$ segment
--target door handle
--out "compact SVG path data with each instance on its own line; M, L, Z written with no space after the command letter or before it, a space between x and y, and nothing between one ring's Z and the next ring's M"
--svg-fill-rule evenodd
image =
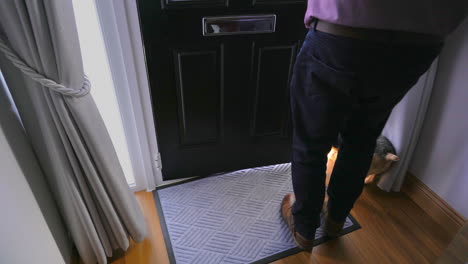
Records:
M202 28L203 36L237 35L242 34L248 34L271 33L275 32L276 28L276 14L268 14L266 15L252 15L230 16L220 16L204 17L202 20Z

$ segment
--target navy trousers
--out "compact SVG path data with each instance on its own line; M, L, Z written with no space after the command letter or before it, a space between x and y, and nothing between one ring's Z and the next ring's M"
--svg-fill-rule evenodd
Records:
M295 63L290 92L293 127L292 160L292 178L296 201L292 209L297 231L307 238L313 238L316 229L320 224L320 213L324 202L327 154L340 133L343 141L335 165L327 191L329 198L328 208L330 217L336 221L344 221L362 191L365 177L369 168L375 146L376 139L381 132L393 108L403 97L429 67L442 48L442 43L428 43L408 44L375 42L331 35L311 29L306 37Z

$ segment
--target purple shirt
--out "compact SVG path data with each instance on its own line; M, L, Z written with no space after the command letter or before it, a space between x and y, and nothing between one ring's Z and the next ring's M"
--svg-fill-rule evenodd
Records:
M432 34L432 35L445 36L454 30L462 21L467 14L468 10L468 0L308 0L308 9L311 10L312 16L331 23L344 25L352 27L396 30Z

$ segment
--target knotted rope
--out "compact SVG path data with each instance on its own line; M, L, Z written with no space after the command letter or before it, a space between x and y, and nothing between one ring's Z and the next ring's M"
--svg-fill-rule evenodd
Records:
M67 87L54 81L39 73L33 68L26 64L7 44L3 37L0 34L0 49L7 58L22 72L30 78L35 81L46 87L63 95L75 97L81 97L86 95L90 92L91 84L87 76L84 74L83 86L79 89L75 89Z

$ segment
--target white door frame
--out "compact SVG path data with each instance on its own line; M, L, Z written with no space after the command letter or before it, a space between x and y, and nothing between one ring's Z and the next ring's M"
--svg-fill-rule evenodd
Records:
M181 180L164 181L161 170L162 164L158 148L147 70L140 28L136 1L118 0L95 0L97 10L111 70L115 85L117 100L119 105L135 178L135 186L131 186L133 191L147 190L152 191L158 186L169 184Z

